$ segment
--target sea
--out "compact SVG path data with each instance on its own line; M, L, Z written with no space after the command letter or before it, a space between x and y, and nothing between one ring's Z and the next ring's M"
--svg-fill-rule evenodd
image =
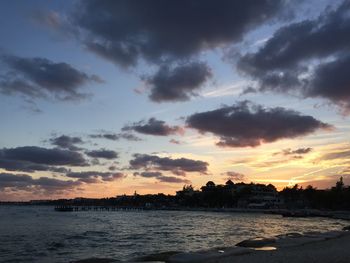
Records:
M68 262L90 258L112 258L122 260L126 260L155 253L174 251L193 251L221 247L230 247L243 240L255 237L268 237L292 232L303 233L313 231L324 231L339 230L348 225L346 221L324 218L285 218L280 216L260 213L232 213L185 211L105 211L55 212L52 206L0 206L0 262Z

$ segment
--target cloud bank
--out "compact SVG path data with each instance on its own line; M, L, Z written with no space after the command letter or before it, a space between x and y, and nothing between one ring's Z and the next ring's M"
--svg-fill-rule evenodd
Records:
M207 82L212 76L211 70L207 64L198 62L193 62L188 64L183 65L172 68L166 65L161 66L157 72L152 76L144 77L143 79L150 90L149 98L154 102L177 101L185 101L190 99L190 97L197 95L197 91L201 88L201 86Z
M151 118L146 121L144 121L136 122L130 125L127 125L122 128L122 131L128 132L129 131L134 131L142 134L160 136L167 136L177 134L181 134L183 133L183 129L181 127L177 126L171 126L167 125L164 121L158 120L154 118Z
M34 57L36 58L24 58L15 56L5 55L0 58L0 61L3 65L2 70L0 73L0 92L7 95L22 95L34 99L52 97L59 100L76 100L85 98L89 95L87 93L81 92L81 88L88 83L102 83L102 79L95 75L89 75L76 69L70 65L64 62L56 63L44 58Z
M304 98L321 98L340 107L347 114L350 109L350 78L347 70L350 65L350 21L349 13L350 9L350 1L344 1L339 7L334 10L328 8L317 18L313 20L306 20L299 22L290 24L279 29L273 35L260 49L253 53L248 53L241 57L238 63L238 69L242 72L254 78L258 83L257 91L269 91L281 93L291 93L296 94Z
M73 137L65 135L60 135L62 136L54 137L50 138L49 142L53 145L59 147L63 149L67 149L72 151L76 151L81 149L75 145L78 144L82 144L85 142L79 137Z
M304 136L312 133L320 129L331 129L330 125L322 122L310 116L302 115L298 112L280 107L274 108L265 108L260 105L253 104L247 101L244 101L231 106L225 106L216 110L193 114L187 118L186 122L188 126L202 133L208 132L220 137L220 141L216 145L226 147L255 147L265 143L269 143L284 139L289 139Z
M61 180L53 178L41 177L36 179L26 174L20 174L0 173L0 190L7 191L7 190L16 191L39 192L43 192L50 195L58 192L59 193L70 191L77 187L81 185L81 182L77 181L67 180Z
M203 161L184 158L173 159L168 157L160 157L155 155L141 154L134 154L134 158L129 161L130 169L138 170L139 169L146 169L160 171L169 171L176 175L184 175L188 172L196 172L204 174L207 173L208 163Z
M68 32L73 32L85 46L88 50L107 60L123 68L135 67L143 61L159 67L154 74L143 78L150 90L150 100L157 102L189 100L212 75L208 65L202 62L195 62L204 51L220 48L224 48L241 41L246 33L262 24L275 18L281 18L290 5L284 0L237 1L223 0L216 2L209 0L185 0L166 2L160 0L142 1L93 1L79 1L75 10L69 17L70 24ZM52 19L41 19L52 27ZM55 15L54 24L55 29L59 23ZM67 27L67 23L62 23L61 27Z
M118 153L112 150L101 149L99 150L91 150L84 153L90 157L96 158L109 159L109 160L118 158Z

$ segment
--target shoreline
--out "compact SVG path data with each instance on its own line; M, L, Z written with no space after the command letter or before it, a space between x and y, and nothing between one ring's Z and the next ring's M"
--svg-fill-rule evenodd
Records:
M155 207L151 208L145 207L129 207L107 206L96 206L92 205L88 206L78 205L68 205L64 207L71 207L70 212L82 212L105 211L112 211L110 212L119 211L179 211L202 212L229 213L254 213L269 214L280 215L284 217L320 217L336 219L346 220L350 221L350 211L344 210L322 210L310 208L293 209L281 208L216 208L194 207ZM56 208L58 205L42 205L30 204L25 206L36 206L41 207L43 206ZM11 206L19 206L17 205L10 204L5 205L3 203L0 207Z
M271 208L267 209L251 208L218 208L188 207L167 207L155 208L133 207L106 207L104 206L100 207L92 206L88 207L80 206L82 207L72 206L70 211L75 212L81 211L85 212L102 210L103 211L164 211L178 211L201 212L230 213L256 213L267 214L280 215L284 217L322 217L326 218L347 220L350 221L350 211L330 210L308 209L310 208L300 209L289 209Z
M244 240L231 247L221 247L205 250L190 252L165 252L157 254L152 254L125 261L120 261L115 259L101 258L93 258L75 261L72 263L98 263L127 262L179 263L241 263L258 263L262 262L279 263L317 263L346 263L350 262L350 251L349 247L350 241L350 225L342 230L321 233L319 232L308 232L303 234L297 233L290 233L269 237L261 237Z

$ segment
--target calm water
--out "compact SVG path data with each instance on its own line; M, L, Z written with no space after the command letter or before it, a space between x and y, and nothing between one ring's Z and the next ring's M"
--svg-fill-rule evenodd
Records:
M262 236L269 236L291 232L323 231L338 230L348 224L344 221L319 218L283 218L276 215L229 213L191 212L168 211L100 212L80 212L64 213L54 212L52 207L0 207L0 262L63 262L92 257L104 257L122 259L158 252L179 250L184 251L194 250L224 246L233 246L238 242L251 237Z

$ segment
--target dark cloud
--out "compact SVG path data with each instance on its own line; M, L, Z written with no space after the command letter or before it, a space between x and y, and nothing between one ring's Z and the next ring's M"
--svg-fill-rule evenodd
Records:
M225 106L219 109L211 111L193 114L187 118L186 122L189 127L197 130L202 133L209 132L221 138L217 145L231 147L255 147L265 143L273 142L281 139L292 138L308 135L319 129L328 129L332 127L310 116L302 115L298 112L292 110L288 110L281 107L273 108L267 108L244 101L232 106Z
M0 158L0 168L2 168L8 171L18 171L25 172L44 171L48 171L60 173L64 173L68 170L67 169L63 167L58 167L42 164L36 164L31 162L18 160L11 160Z
M227 180L240 181L240 182L244 181L245 177L245 175L244 174L232 171L229 171L224 174L228 177Z
M176 134L182 134L184 129L178 126L171 126L167 125L164 121L158 120L154 118L150 118L147 122L145 121L136 122L130 125L128 125L122 128L123 131L133 131L144 134L151 135L162 136L166 136Z
M218 2L209 0L185 0L165 2L161 0L141 1L97 1L80 1L76 12L72 16L73 24L84 31L86 35L85 44L91 51L124 67L136 65L140 58L153 62L187 58L197 54L204 50L228 45L241 40L246 32L277 15L286 5L286 1L280 1L262 0L257 2L252 0L238 1L222 0Z
M142 173L136 172L135 171L134 176L139 176L147 178L158 178L164 175L160 172L154 171L149 171L147 172L140 172Z
M182 144L181 141L173 139L172 139L168 141L170 142L170 143L178 145Z
M151 100L156 102L171 101L182 101L189 100L191 96L195 96L197 92L200 88L208 79L212 77L211 71L207 64L198 62L194 62L172 68L167 65L161 66L157 72L153 76L145 77L144 80L151 93L149 96Z
M281 154L286 155L301 155L310 153L313 149L309 147L305 148L300 148L293 150L289 148L287 149L282 150ZM279 154L278 152L277 154Z
M81 40L88 50L124 68L135 67L142 61L156 65L159 69L155 74L143 78L150 91L150 99L156 102L189 100L212 75L210 69L205 63L197 62L188 62L197 60L201 53L207 50L227 47L242 40L247 32L276 17L281 18L286 6L290 6L287 0L261 0L257 2L252 0L240 1L221 0L217 2L209 0L185 0L166 2L161 0L141 1L122 1L80 1L75 11L70 15L71 25L69 32L80 32L72 34ZM38 16L51 27L57 27L57 15L52 15ZM64 23L61 27L68 27Z
M350 18L349 14L350 8L350 1L345 1L335 10L328 9L317 18L313 20L307 20L282 27L267 41L265 45L256 52L247 54L242 57L238 63L238 68L243 72L255 78L258 82L258 91L271 91L287 93L295 93L303 97L325 98L348 112L350 109L349 98L350 100L350 78L346 69L350 66Z
M139 176L147 178L156 178L159 182L174 183L182 183L189 184L192 182L188 180L183 178L168 176L164 176L161 172L155 171L147 171L145 172L140 172L142 173L136 172L135 171L134 176Z
M4 148L0 149L0 162L3 166L8 165L21 165L34 168L36 168L32 170L40 170L40 167L55 165L62 166L60 165L75 166L86 166L87 164L82 154L78 152L67 150L60 149L56 148L50 149L34 146L23 146L25 147L9 148Z
M176 183L191 184L191 181L187 179L177 177L167 176L163 176L158 178L158 179L160 182L171 183Z
M170 171L176 175L185 175L186 172L197 172L205 174L207 171L208 163L199 160L195 160L184 158L173 159L168 157L160 157L155 155L141 154L135 154L134 159L130 160L130 168L135 170L142 169L149 169L165 171Z
M350 78L349 74L350 62L350 52L346 56L337 58L337 59L328 63L325 63L317 67L313 76L305 89L304 94L309 97L315 97L326 98L343 109L344 113L350 113ZM349 22L350 25L350 19Z
M118 172L107 172L89 171L86 171L82 172L72 172L66 173L66 176L72 178L78 179L80 181L87 183L96 183L100 182L99 178L103 181L114 181L126 177L125 174Z
M115 63L124 68L126 68L130 66L136 66L137 63L138 53L135 47L130 46L128 47L125 45L117 43L108 42L104 43L92 42L86 42L85 44L88 50L89 50L100 56L105 59L109 60Z
M108 170L113 171L117 170L117 167L113 165L109 167L108 166Z
M76 144L82 144L85 142L79 137L73 137L65 135L61 135L61 136L50 138L50 140L49 140L51 144L64 149L68 149L72 151L80 150L81 149L77 147Z
M88 136L91 138L102 139L106 139L116 141L120 139L119 135L118 134L108 133L102 133L100 134L93 134Z
M105 133L95 134L89 135L90 138L99 139L105 139L115 141L122 139L124 139L130 141L141 141L141 139L136 136L132 134L123 132L124 133L117 133L119 134L113 133Z
M110 150L102 149L98 150L94 150L85 152L85 154L89 156L90 157L97 158L110 159L114 159L118 158L118 153L114 151Z
M348 13L350 6L350 1L345 1L337 10L324 12L316 20L307 20L300 22L291 24L281 28L268 40L264 46L255 53L245 55L241 60L241 66L246 72L250 72L256 74L262 73L267 70L269 71L273 70L288 69L297 65L306 59L324 57L340 52L349 50L350 37L348 33L350 29L350 20Z
M33 180L31 176L24 174L16 174L0 173L0 189L3 189L9 187L13 187L22 188L27 186L31 184L32 180Z
M46 189L46 190L51 192L52 191L56 189L59 190L63 189L64 190L71 189L80 185L80 182L76 181L70 181L72 180L65 181L67 180L61 180L53 178L43 177L41 177L37 179L34 179L34 184Z
M44 58L23 58L7 55L9 56L2 56L1 61L3 65L2 69L5 70L0 72L0 92L7 95L18 94L33 98L47 97L49 95L53 95L55 99L64 100L74 100L84 98L88 95L80 91L81 86L90 82L99 83L103 81L96 75L89 75L72 67L72 66L66 63L56 63Z
M51 194L57 191L65 191L72 190L82 184L78 181L66 180L68 181L53 178L43 177L36 179L26 174L18 174L0 173L0 189L3 190L9 189L13 190L36 191L43 191L47 192Z

